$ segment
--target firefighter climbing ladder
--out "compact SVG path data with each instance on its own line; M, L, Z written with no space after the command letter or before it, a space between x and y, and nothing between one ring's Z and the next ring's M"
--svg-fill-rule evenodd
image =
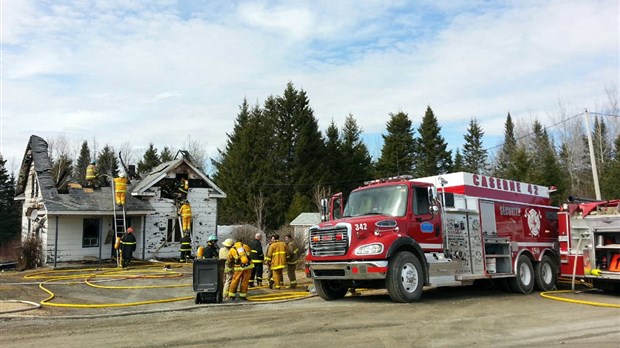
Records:
M126 232L126 223L125 204L120 208L116 206L116 202L113 203L114 209L114 215L115 235L117 239L123 237ZM122 259L120 253L121 248L119 247L116 251L117 262L117 266L120 268L122 265Z
M195 255L194 245L193 240L193 233L191 219L190 222L189 228L187 232L189 235L192 242L191 249L192 247L191 255ZM185 232L183 229L182 218L181 214L179 213L177 217L178 224L181 236L183 236ZM177 204L177 212L179 212L180 206L178 206L184 204L180 200Z

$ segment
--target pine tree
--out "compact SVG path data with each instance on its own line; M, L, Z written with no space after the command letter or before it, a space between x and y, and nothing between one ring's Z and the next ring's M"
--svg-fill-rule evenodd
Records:
M447 144L441 134L441 128L430 106L428 106L425 115L419 128L418 129L419 137L416 141L415 146L415 156L416 176L421 177L437 175L446 173L452 171L452 158L451 151L447 151Z
M346 194L361 185L364 181L372 178L373 169L372 162L368 149L361 139L362 130L358 125L353 115L349 114L345 120L341 134L342 140L340 141L341 147L341 161L338 167L341 172L341 185L342 191Z
M387 134L382 136L384 141L381 151L381 155L376 164L376 177L387 177L405 174L411 174L415 171L414 164L414 156L415 146L414 131L412 127L412 123L407 114L403 112L399 112L395 114L389 113L390 119L386 126Z
M111 186L111 179L118 176L119 172L118 160L115 155L113 148L106 144L102 150L99 154L97 160L97 165L99 176L98 180L101 187L107 186Z
M503 178L517 180L509 176L509 172L513 170L510 168L514 166L512 157L515 153L517 146L516 139L514 133L514 125L510 113L508 113L505 124L504 138L504 142L501 148L498 158L497 162L493 171L493 175L499 177Z
M139 161L137 166L137 170L140 175L144 175L148 174L151 170L157 166L162 163L157 153L157 149L155 148L153 143L150 143L149 146L145 152L143 159Z
M15 178L13 175L9 175L5 166L6 162L3 158L2 154L0 154L0 247L18 238L21 229L21 225L19 204L14 200L15 192Z
M454 162L454 166L453 170L454 172L458 172L465 171L464 167L465 167L464 163L463 158L460 153L459 149L457 149L455 155Z
M470 173L486 174L488 170L487 151L482 145L482 138L484 134L481 127L475 119L471 119L467 132L464 136L465 141L463 153L463 170Z
M333 120L325 131L326 143L325 161L326 165L325 180L332 192L343 192L342 179L342 173L340 170L340 164L342 160L342 152L341 147L342 147L339 130Z
M174 158L174 154L173 156L172 151L169 147L165 146L161 151L159 157L161 161L161 163L166 163L164 162L172 161Z
M613 144L615 148L612 154L612 157L603 176L601 178L601 195L603 199L620 199L620 133Z
M550 140L547 132L540 122L536 120L533 125L533 138L529 143L529 154L531 167L527 175L527 182L548 187L553 186L557 186L557 194L552 197L553 204L559 204L560 197L565 197L567 193L567 186L565 176L561 171L561 167L554 148Z
M84 187L86 184L86 167L90 164L91 160L90 150L87 141L83 141L78 158L76 164L74 168L74 174L73 178L80 184Z

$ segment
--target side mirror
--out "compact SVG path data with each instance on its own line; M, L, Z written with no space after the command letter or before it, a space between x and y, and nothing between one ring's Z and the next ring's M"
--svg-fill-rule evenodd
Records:
M323 198L320 200L321 208L321 221L327 221L329 220L328 209L328 200L327 198Z

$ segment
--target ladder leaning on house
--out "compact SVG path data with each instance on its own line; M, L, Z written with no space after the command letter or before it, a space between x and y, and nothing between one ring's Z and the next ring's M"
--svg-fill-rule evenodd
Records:
M116 197L114 180L112 180L112 195L113 193L112 201L114 220L115 242L121 238L125 235L127 227L126 224L126 220L125 205L122 205L122 207L118 207L116 203ZM116 250L117 267L122 268L121 246L119 246Z

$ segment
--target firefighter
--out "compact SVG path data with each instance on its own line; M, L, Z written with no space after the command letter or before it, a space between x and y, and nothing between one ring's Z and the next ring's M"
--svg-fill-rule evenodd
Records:
M126 233L121 239L120 244L122 260L121 266L124 268L129 267L131 262L133 252L136 248L136 239L133 233L133 227L128 227Z
M228 294L230 285L232 280L233 270L226 265L224 271L225 275L225 279L223 289L224 300L229 300ZM234 245L235 241L229 237L221 244L225 247L219 250L219 260L227 260L230 252L231 247ZM235 292L236 294L236 289Z
M187 196L189 188L189 183L188 179L182 178L179 182L178 186L178 190L179 190L178 196L181 200L185 200Z
M191 243L191 239L189 233L184 233L182 238L180 240L180 262L186 262L190 260L191 258L191 250L192 252Z
M263 263L264 255L261 241L262 241L262 233L256 233L254 239L249 242L250 250L250 258L254 265L250 279L250 286L262 286Z
M232 268L234 272L232 278L232 280L228 292L228 300L234 301L237 292L236 291L239 285L239 291L238 291L240 300L247 300L247 292L252 269L254 268L254 264L250 261L249 254L251 249L248 245L238 241L233 246L230 250L227 261L227 267Z
M214 235L210 235L208 239L207 244L204 251L204 257L208 259L211 258L217 258L219 254L219 248L217 245L218 238Z
M271 271L272 272L273 280L269 279L269 287L272 288L275 286L275 289L280 289L282 285L283 277L283 270L286 266L287 260L286 256L287 252L286 243L279 241L279 235L273 235L272 237L274 241L269 248L267 254L265 258L269 262Z
M275 239L273 235L270 238L265 250L266 250L264 261L265 268L266 278L270 287L271 288L273 284L273 273L270 268L270 259L266 256L269 252L269 249L271 245L275 242Z
M297 287L296 275L296 271L297 263L299 255L299 250L294 240L290 234L285 235L285 241L287 248L287 254L286 252L287 260L287 273L290 283L289 289L293 289Z
M189 232L191 221L192 216L191 207L188 201L186 199L183 204L180 208L178 212L182 219L182 231L185 232Z
M85 177L87 184L88 188L89 187L95 188L95 179L96 181L98 175L96 165L96 160L92 160L88 166L87 165Z
M121 207L125 205L126 192L127 184L127 179L124 173L121 173L118 178L114 178L114 182L115 196L116 204Z

